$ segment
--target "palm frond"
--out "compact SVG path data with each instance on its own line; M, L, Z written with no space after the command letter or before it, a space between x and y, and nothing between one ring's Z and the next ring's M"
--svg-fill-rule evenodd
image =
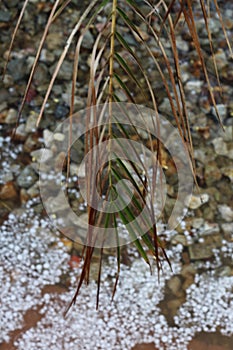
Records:
M67 178L69 174L71 160L70 153L72 142L73 117L75 110L75 99L84 37L88 30L95 25L99 15L104 15L104 22L96 37L90 54L85 119L86 124L85 145L85 154L91 154L86 163L86 179L88 223L88 229L83 256L83 267L75 295L69 307L74 303L84 282L88 283L94 250L97 243L100 250L100 261L97 285L97 308L99 303L101 272L105 244L107 240L106 234L109 227L113 230L116 245L117 265L116 281L113 290L112 298L115 293L120 273L121 242L118 221L120 220L126 228L130 237L144 261L151 267L150 254L154 257L159 272L162 266L161 256L169 263L166 253L157 233L154 206L154 195L157 189L162 189L162 179L157 179L159 165L161 161L160 120L157 93L150 75L144 65L138 51L144 51L153 64L160 78L170 105L175 124L184 145L190 156L190 166L195 179L195 169L192 140L186 103L186 99L177 44L176 27L181 20L187 27L200 62L211 100L221 125L222 125L196 26L192 0L182 0L160 1L155 5L145 0L148 10L142 10L135 0L91 0L67 37L65 45L59 58L46 91L37 121L37 126L39 126L56 79L70 49L75 40L69 119L70 123L70 135L67 162ZM131 140L132 132L143 145L144 141L131 119L130 113L120 105L120 92L124 94L126 101L136 105L139 94L146 105L152 107L153 112L148 116L149 122L144 117L142 112L138 109L142 124L149 140L147 150L155 154L152 158L150 168L142 162L141 156L145 150L139 151L132 143L126 148L120 140ZM18 114L18 123L27 98L48 33L55 21L70 4L70 0L56 0L53 5L40 41ZM202 12L218 85L220 88L220 80L216 62L209 23L210 9L206 8L205 0L199 0L199 4ZM15 38L29 0L25 0L12 36L4 72L5 74ZM233 55L218 3L213 0L231 56ZM151 42L147 42L146 38L139 29L138 23L143 24L150 39L159 50L159 58L151 48ZM98 196L95 190L96 185L96 174L98 174L99 195L106 198L102 210L98 210ZM119 104L118 112L124 115L125 124L114 115L114 103ZM104 207L108 203L111 208L115 207L115 213L104 213ZM104 140L108 140L108 148L104 150L97 148ZM155 151L152 136L154 131L159 137ZM114 153L114 144L121 150L121 157ZM124 193L117 192L116 185L120 181ZM100 123L108 111L108 123ZM168 53L164 40L170 45L171 58ZM140 222L135 220L138 213L142 214ZM129 188L123 180L129 181L133 189ZM135 41L135 48L131 44L129 38ZM130 206L124 197L131 198ZM98 166L102 161L103 165L98 173ZM153 15L156 19L156 24L152 22ZM153 183L148 184L150 175ZM122 29L122 22L127 35ZM105 10L111 6L111 11ZM152 169L152 176L148 173Z

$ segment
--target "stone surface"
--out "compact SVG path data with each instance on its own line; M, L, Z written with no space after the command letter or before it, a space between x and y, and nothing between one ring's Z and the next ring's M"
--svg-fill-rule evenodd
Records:
M12 181L5 184L1 187L0 188L0 199L3 200L15 199L18 196L17 191L13 182Z
M198 208L209 201L209 195L205 193L204 193L200 195L191 195L186 198L185 202L187 206L191 209L196 209Z
M17 180L16 180L19 187L27 189L33 185L38 179L38 175L35 172L33 168L30 165L25 167L17 178Z
M214 234L205 236L201 239L201 243L197 243L191 244L188 248L189 255L191 260L201 260L210 259L213 255L213 249L215 249L221 246L221 243L222 239L220 234Z
M228 222L233 222L233 209L230 207L226 205L219 205L218 209L223 219Z

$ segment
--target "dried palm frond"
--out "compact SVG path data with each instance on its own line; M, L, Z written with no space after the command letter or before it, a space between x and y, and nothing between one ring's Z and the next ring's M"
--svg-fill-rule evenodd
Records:
M133 124L127 111L123 110L126 124L115 119L113 104L121 102L120 91L125 97L125 101L138 104L138 95L143 100L143 104L152 108L154 112L151 121L150 127L145 123L149 141L148 148L154 151L154 142L151 136L151 127L157 130L159 125L158 99L156 90L138 52L144 52L152 62L160 78L169 101L175 125L190 156L192 170L195 178L192 142L184 86L181 72L176 30L178 23L182 21L187 28L200 62L204 77L207 83L211 100L221 125L222 125L197 31L195 21L194 7L199 4L204 21L218 84L220 83L209 24L210 9L204 0L195 1L183 0L160 1L156 4L145 0L142 9L141 2L134 0L91 0L87 5L68 37L53 73L44 98L37 121L39 125L58 73L73 43L75 42L71 98L70 103L70 137L69 144L72 145L72 120L75 109L74 103L83 40L86 32L95 25L99 16L103 15L104 22L95 39L91 52L87 101L85 152L86 154L105 139L109 141L109 152L114 141L120 135L122 139L132 139L132 133L140 139L141 136L137 129L129 131L128 125ZM158 140L156 148L156 156L152 163L152 186L148 189L149 170L140 159L137 149L130 149L141 166L143 173L131 162L126 163L121 159L129 159L129 149L122 148L122 158L107 159L108 165L98 177L102 193L109 202L113 202L117 195L119 200L114 213L101 214L93 205L98 200L92 186L96 186L96 178L97 160L105 159L101 151L92 156L87 165L89 171L86 181L88 208L88 228L86 245L84 251L84 263L77 290L71 304L75 302L80 289L85 280L88 284L96 237L93 226L101 227L108 230L110 223L114 229L116 246L117 264L116 281L113 292L114 296L120 271L121 250L119 240L118 224L119 220L127 227L128 233L145 262L150 266L150 252L154 257L159 271L163 258L169 262L162 243L158 238L156 224L150 225L154 217L154 196L150 195L150 200L146 201L149 191L153 194L161 183L157 179L158 164L161 160L161 144ZM55 0L42 36L21 105L19 109L18 122L27 98L47 35L52 25L69 5L70 1ZM116 191L115 184L124 178L131 183L134 191L131 206L127 205L125 196ZM94 125L98 124L97 118L102 117L93 106L101 105L108 108L108 125L89 128L94 117ZM10 58L10 53L28 2L25 1L13 34L6 65ZM101 275L101 265L106 237L103 232L100 248L100 264L97 293L97 307L99 298ZM231 55L232 50L217 1L213 0ZM141 226L133 223L138 212L145 210L146 214L142 217ZM151 48L151 41L157 47L159 55ZM70 153L68 155L67 171L69 175ZM123 182L123 192L127 194L128 188ZM171 58L167 52L168 42L170 46ZM144 32L140 29L139 24L143 24ZM135 40L135 48L131 44L131 40ZM150 42L146 42L149 36Z

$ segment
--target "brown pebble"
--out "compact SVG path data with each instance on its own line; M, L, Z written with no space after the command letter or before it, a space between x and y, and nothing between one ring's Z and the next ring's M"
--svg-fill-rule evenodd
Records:
M13 199L17 197L18 195L15 187L13 182L11 181L3 185L0 191L0 199L4 200Z

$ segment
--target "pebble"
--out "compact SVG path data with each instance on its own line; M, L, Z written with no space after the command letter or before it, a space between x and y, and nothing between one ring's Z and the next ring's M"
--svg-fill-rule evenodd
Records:
M62 81L66 80L67 81L71 81L72 77L73 70L73 66L72 62L66 61L64 61L58 73L57 78L57 79L61 79ZM49 73L52 75L55 69L57 64L56 63L50 68L49 69Z
M216 106L219 114L222 119L226 118L227 114L227 109L226 105L222 104L217 104ZM217 117L216 111L214 107L212 105L211 109L211 113L216 117Z
M0 104L0 112L1 112L7 109L8 105L7 105L6 101L2 101Z
M192 276L194 277L196 273L196 270L192 264L187 264L189 265L184 265L181 270L180 272L181 276L185 278L190 278L188 277Z
M28 133L32 133L36 131L36 125L38 117L38 114L33 112L34 113L31 113L27 119L25 128L25 132Z
M171 291L175 296L179 296L180 295L179 291L180 293L181 285L181 281L179 277L177 276L173 276L167 283L168 286Z
M226 142L225 143L221 137L217 138L216 138L211 142L213 143L215 152L219 155L222 155L227 156L228 154L228 150Z
M209 201L209 195L206 193L199 195L191 195L187 196L185 200L185 204L191 209L196 209L198 208Z
M212 186L215 182L220 180L222 176L222 172L221 171L218 167L215 161L209 161L211 162L206 162L204 174L204 178L206 183L208 187Z
M54 136L54 140L61 142L64 141L65 137L65 135L61 133L55 133Z
M25 125L26 124L22 123L16 128L14 137L16 138L14 139L22 142L26 140L27 136L27 134L25 130Z
M0 13L0 22L4 22L6 23L10 21L11 17L11 13L12 12L8 11L1 10Z
M9 182L8 182L1 187L0 188L0 199L3 200L13 199L17 197L18 196L17 191L13 182L11 181Z
M233 221L233 209L227 205L223 204L224 205L220 205L219 204L218 209L221 215L224 220L224 221L231 222Z
M221 49L219 49L217 53L214 55L217 66L219 71L222 70L226 67L228 63L226 53ZM214 71L214 64L213 59L214 58L210 57L209 58L207 61L207 67L213 71Z
M15 82L19 82L26 79L25 78L26 74L27 66L25 63L25 58L15 58L11 60L10 61L8 65L8 70L9 74L13 77L14 81Z
M53 63L55 60L55 54L54 56L53 51L50 51L46 49L42 49L40 57L40 61L46 63Z
M6 117L5 122L7 124L16 124L18 118L17 117L18 114L16 110L12 108L10 109L9 110Z
M181 234L177 234L179 235L175 235L171 240L171 244L175 245L179 244L182 244L183 246L187 246L187 240L185 236Z
M90 30L87 30L85 33L82 43L82 46L87 49L92 49L94 41L94 39L92 33L91 34Z
M46 40L46 44L47 48L49 51L49 53L52 53L56 51L61 48L61 43L63 38L61 30L57 32L53 32L48 34Z
M43 149L38 149L34 151L33 150L30 154L32 158L32 161L35 162L35 161L41 163L41 162L45 163L50 159L53 157L53 152L49 149L41 148ZM41 160L42 155L43 157Z
M221 224L221 228L224 234L229 235L231 235L233 231L233 222L229 223L225 223Z
M214 255L213 250L221 246L221 236L219 235L207 235L209 236L205 236L201 239L201 243L197 243L191 244L188 248L189 255L191 260L203 260L209 259Z
M52 132L48 129L44 129L43 132L43 138L44 142L47 147L50 147L53 140L53 132Z
M69 111L69 107L66 105L61 104L59 103L56 108L55 111L55 117L58 119L65 119L68 115Z
M196 217L192 218L191 223L193 228L198 229L199 229L203 226L204 222L204 219L202 218L194 218Z
M186 90L194 94L202 92L201 91L201 87L202 89L203 82L199 80L190 80L186 82L185 88Z
M33 168L29 165L22 170L21 174L17 177L16 181L18 186L22 188L28 189L29 188L38 180L38 176L35 172Z

